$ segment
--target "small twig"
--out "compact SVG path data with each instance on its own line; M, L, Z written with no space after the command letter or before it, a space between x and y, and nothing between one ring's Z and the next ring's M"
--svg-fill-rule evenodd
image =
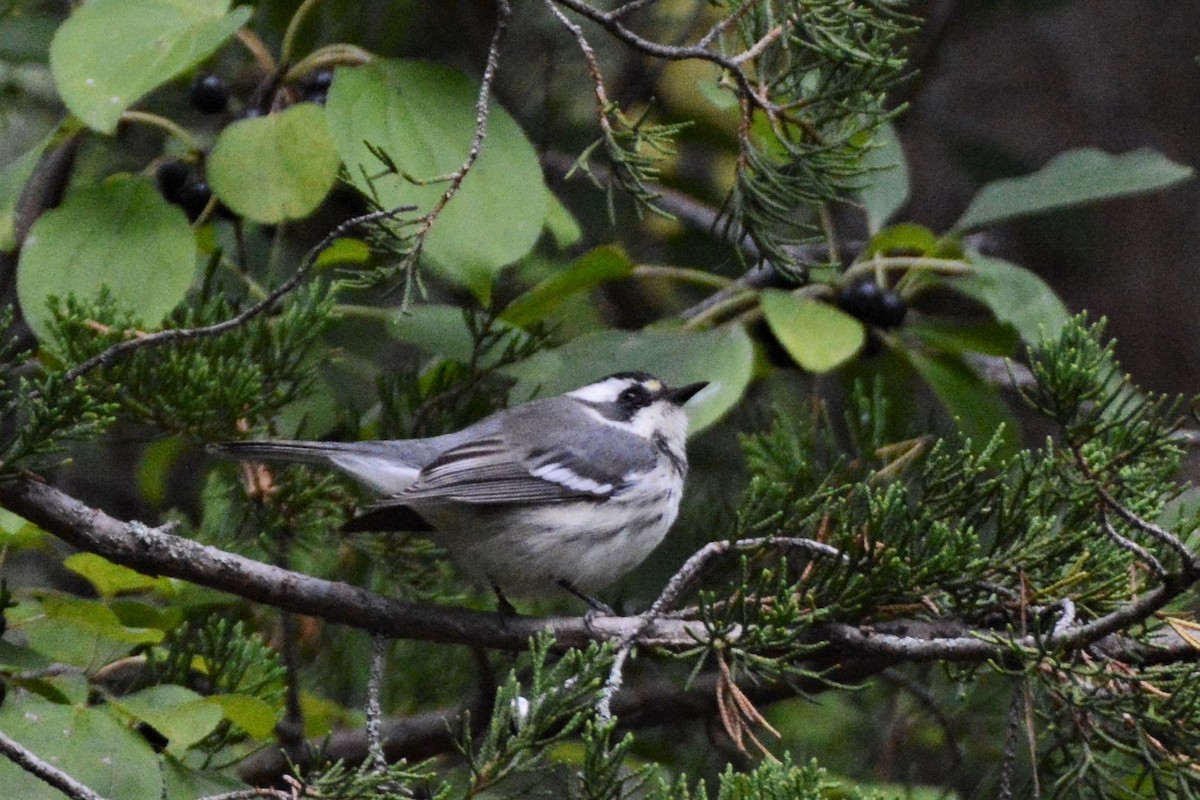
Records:
M749 48L731 59L732 63L739 65L756 58L771 44L775 41L783 34L786 29L785 25L781 24L775 26Z
M635 644L641 637L647 627L668 612L693 585L707 566L713 561L731 552L743 552L770 547L801 550L811 556L846 557L836 548L814 540L788 537L761 537L752 539L710 542L690 557L670 579L658 597L640 617L641 622L618 642L610 672L600 693L597 712L601 719L609 719L611 712L611 700L623 682L623 670Z
M1090 481L1094 490L1107 506L1128 524L1158 540L1173 550L1180 556L1188 577L1193 579L1200 575L1200 559L1174 534L1140 517L1120 503L1103 484L1091 468L1078 445L1072 445L1071 449L1076 462L1084 476Z
M1018 731L1020 727L1021 708L1023 696L1019 682L1014 689L1007 716L1005 745L1002 756L998 800L1011 800L1013 796L1012 780L1016 765Z
M941 728L952 757L953 767L957 768L963 762L963 754L961 744L953 729L951 722L932 695L926 688L897 669L886 669L880 675L881 679L893 684L908 693L926 712L936 723Z
M366 718L366 732L368 744L368 757L374 770L381 772L385 770L387 766L381 733L382 711L380 699L387 656L391 646L391 638L378 634L373 637L369 677L367 689Z
M490 93L499 64L500 48L507 30L512 11L510 0L499 0L496 24L489 47L485 66L476 103L476 123L471 143L464 161L457 170L444 176L449 185L430 210L419 220L414 237L417 243L407 258L407 262L414 262L420 255L425 237L438 219L445 207L459 190L463 182L474 166L482 150L486 136L490 112Z
M68 774L43 760L0 730L0 752L25 771L35 776L74 800L106 800L103 796L98 794Z
M1119 533L1112 524L1107 513L1101 511L1101 524L1107 535L1120 547L1131 553L1149 568L1160 579L1168 574L1166 569L1156 557L1141 546Z
M210 795L198 799L201 800L257 800L261 798L271 798L275 800L296 800L296 793L279 789L262 787L248 789L238 790L217 795Z
M117 343L100 353L68 370L62 378L69 383L98 368L106 367L119 357L135 350L181 341L220 335L243 325L270 309L280 299L298 287L307 276L320 254L330 247L334 241L356 227L376 222L416 210L415 206L401 206L396 208L372 212L351 218L338 225L307 253L299 266L293 274L261 300L233 317L211 325L187 329L171 329L150 333L142 337Z

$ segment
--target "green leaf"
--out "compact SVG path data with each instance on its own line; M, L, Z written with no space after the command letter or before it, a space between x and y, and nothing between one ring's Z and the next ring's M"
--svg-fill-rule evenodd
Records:
M277 712L270 704L259 698L250 695L238 694L224 694L207 697L209 701L220 706L226 719L237 725L253 737L263 739L271 736L277 721Z
M341 265L364 265L370 257L371 251L366 242L355 238L347 237L337 239L319 255L315 263L317 269Z
M223 129L206 164L206 175L214 191L233 211L251 220L269 224L306 217L316 209L332 188L337 176L340 160L325 123L325 109L314 103L299 103L284 111L232 123Z
M872 234L877 233L909 198L909 173L906 159L899 139L892 123L885 123L877 129L876 147L867 151L864 157L864 166L871 170L870 181L859 193L868 221L868 231Z
M474 348L472 336L463 315L462 309L456 306L435 304L422 304L401 312L388 312L393 321L388 326L389 333L399 341L409 344L430 355L437 355L465 362L470 360Z
M448 188L445 180L418 186L409 179L428 182L458 170L466 159L475 127L478 84L451 68L422 62L381 59L364 66L338 70L326 104L328 127L353 184L387 208L414 203L426 214ZM471 289L479 298L487 301L495 273L530 252L542 229L547 213L547 191L534 149L512 117L492 99L486 141L478 160L427 236L424 252L441 274ZM367 145L381 148L404 175L390 174Z
M66 568L82 576L90 582L102 597L110 598L122 592L141 591L153 588L159 583L161 579L144 575L124 566L113 563L94 553L83 552L74 554L65 559L63 563Z
M195 239L182 210L165 202L149 180L122 174L70 194L59 208L44 213L30 230L21 253L17 274L17 293L25 318L39 339L47 339L51 316L46 300L51 296L65 297L70 291L81 297L92 296L106 285L123 307L135 309L140 319L156 323L183 299L195 273L196 256Z
M44 655L26 647L17 645L0 638L0 671L27 671L40 670L48 666L51 662Z
M556 245L560 250L564 250L578 243L584 234L573 213L549 190L546 194L548 202L548 208L546 216L546 229L554 240Z
M753 350L749 337L740 326L730 325L703 332L687 332L669 329L652 329L633 332L610 330L581 336L556 349L542 351L528 359L503 370L519 380L512 393L514 397L547 396L568 391L618 371L641 370L656 374L672 387L705 380L712 384L686 406L692 434L710 426L740 400L751 377Z
M1003 425L1001 455L1005 457L1015 454L1019 448L1017 419L1000 398L996 388L986 383L958 358L947 354L927 355L914 350L901 350L902 354L929 385L943 407L965 436L969 438L974 450L979 451L988 445Z
M43 530L6 509L0 508L0 548L19 548L35 546L43 542L46 534Z
M939 249L940 243L938 237L927 227L912 223L900 223L881 230L870 239L861 257L865 259L878 253L884 254L897 252L922 256L931 256Z
M164 637L163 631L150 628L129 627L121 623L115 612L100 602L86 599L51 596L41 600L44 616L31 618L22 625L29 647L57 661L88 668L127 654L135 645L159 643Z
M764 290L760 296L764 315L772 331L780 343L800 366L812 372L825 372L840 366L855 355L865 342L866 330L862 323L833 306L819 301L780 290Z
M191 690L177 685L164 684L150 687L119 698L110 698L109 703L114 707L152 726L168 739L170 751L178 753L202 739L218 725L225 716L221 706Z
M561 271L549 277L512 301L500 315L500 319L518 326L525 327L545 319L572 295L594 288L604 282L628 277L632 274L634 265L622 249L616 246L602 246L585 253Z
M954 354L977 353L998 356L1012 356L1020 339L1013 325L1007 323L987 322L976 324L961 324L927 318L923 318L911 322L904 327L905 334L914 336L933 348Z
M998 321L1012 324L1025 343L1036 343L1046 336L1054 336L1070 320L1070 314L1053 289L1034 273L1022 267L1000 259L970 253L968 258L973 268L971 273L946 280L947 286L978 301L989 308Z
M107 707L58 705L31 694L14 697L10 694L8 701L0 709L0 729L45 761L64 771L103 797L125 800L162 800L162 784L157 757L143 738L116 719ZM63 800L62 794L7 759L0 759L0 783L4 788L4 796L24 800Z
M1143 148L1120 155L1112 155L1093 148L1082 148L1061 153L1041 169L1026 176L995 181L982 187L954 227L959 230L970 230L989 226L1015 218L1087 203L1142 193L1166 187L1191 177L1193 169L1174 162L1155 151Z
M94 0L78 6L57 31L50 46L50 65L59 94L70 111L90 127L104 133L113 133L122 113L145 94L179 75L210 56L250 18L253 8L244 5L227 14L229 0Z

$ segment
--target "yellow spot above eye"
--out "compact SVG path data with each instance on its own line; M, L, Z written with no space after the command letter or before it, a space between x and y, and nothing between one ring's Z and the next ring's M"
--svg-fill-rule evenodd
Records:
M663 389L663 385L661 381L655 380L649 380L645 382L646 388L653 392L657 393Z

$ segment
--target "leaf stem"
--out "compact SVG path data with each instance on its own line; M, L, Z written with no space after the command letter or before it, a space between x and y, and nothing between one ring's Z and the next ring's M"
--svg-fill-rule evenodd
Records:
M202 149L199 143L191 133L173 121L160 115L149 112L133 110L127 110L121 114L120 121L137 124L144 124L155 127L184 142L190 150L197 151Z
M732 295L711 306L688 320L681 326L685 330L696 330L709 326L726 315L736 312L756 303L758 298L758 291L747 290Z
M639 265L634 268L632 274L637 277L654 278L667 278L702 286L718 289L724 289L733 285L734 281L728 278L700 270L689 268L664 265Z
M296 39L298 35L300 26L311 11L321 0L304 0L293 15L289 22L284 35L280 49L280 63L285 66L290 62Z

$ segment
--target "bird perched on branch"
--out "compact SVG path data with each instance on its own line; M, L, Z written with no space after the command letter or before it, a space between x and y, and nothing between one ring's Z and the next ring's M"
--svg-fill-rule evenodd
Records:
M343 443L300 441L242 441L216 445L218 451L242 460L314 463L334 466L385 497L343 526L344 531L418 531L446 549L462 570L492 585L506 608L502 591L542 593L557 583L601 610L603 606L585 593L605 587L641 563L662 540L677 515L687 469L685 447L687 419L682 406L708 384L697 383L673 389L645 372L620 372L559 396L532 401L494 414L455 433L421 439Z

